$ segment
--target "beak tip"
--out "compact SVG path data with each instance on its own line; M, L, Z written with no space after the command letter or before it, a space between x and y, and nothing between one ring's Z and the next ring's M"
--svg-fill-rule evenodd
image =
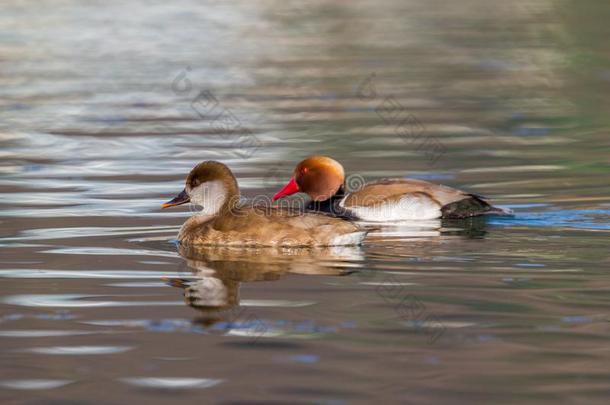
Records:
M175 206L184 204L190 202L190 198L187 193L184 189L180 194L173 199L162 204L161 203L161 208L163 209Z
M296 183L296 179L293 177L283 188L272 197L272 201L275 201L280 198L286 196L294 194L300 191L298 184Z

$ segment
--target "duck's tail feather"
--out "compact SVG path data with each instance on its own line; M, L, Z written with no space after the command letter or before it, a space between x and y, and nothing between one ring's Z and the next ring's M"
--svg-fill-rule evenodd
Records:
M479 195L473 194L468 194L468 197L444 206L441 209L443 218L459 219L482 215L512 215L512 210L493 206L487 202L485 198Z

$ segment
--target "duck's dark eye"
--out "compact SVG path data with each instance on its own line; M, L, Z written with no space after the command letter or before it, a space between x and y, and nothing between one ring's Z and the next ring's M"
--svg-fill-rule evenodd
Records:
M194 188L198 187L201 183L199 179L193 179L191 183L191 187Z

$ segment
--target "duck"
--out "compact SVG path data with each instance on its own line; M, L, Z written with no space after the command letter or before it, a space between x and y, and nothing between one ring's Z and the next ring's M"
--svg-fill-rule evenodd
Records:
M227 166L217 161L203 161L194 167L187 176L184 189L173 199L161 205L163 209L189 203L202 207L201 211L190 217L182 226L178 235L178 243L189 245L226 246L276 246L299 247L360 245L367 232L349 221L322 213L311 212L289 207L274 207L267 204L261 206L242 201L236 178Z
M375 222L426 220L441 218L460 219L482 215L510 215L512 211L491 205L485 197L446 186L421 180L405 178L387 178L364 184L352 192L346 190L344 167L339 162L327 156L309 156L297 165L289 182L272 197L273 201L300 192L308 194L311 200L306 207L308 211L328 213L349 220Z

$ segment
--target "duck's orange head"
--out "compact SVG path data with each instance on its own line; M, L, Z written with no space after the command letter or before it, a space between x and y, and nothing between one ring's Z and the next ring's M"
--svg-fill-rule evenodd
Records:
M333 159L323 156L312 156L303 160L296 166L293 177L282 189L273 196L273 200L299 192L307 193L314 201L323 201L335 195L345 180L344 170L341 164Z

